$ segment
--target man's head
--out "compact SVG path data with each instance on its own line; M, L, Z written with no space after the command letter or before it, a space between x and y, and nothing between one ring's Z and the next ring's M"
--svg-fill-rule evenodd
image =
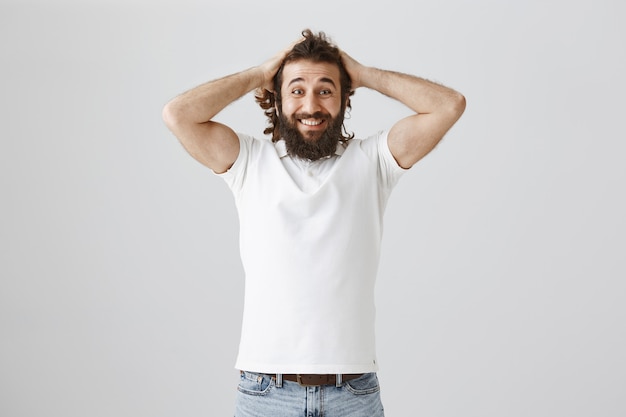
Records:
M288 151L291 155L315 160L333 154L339 141L348 141L353 135L344 135L343 122L346 108L350 108L351 84L350 78L342 63L339 49L328 41L324 33L314 34L309 29L303 32L304 39L293 47L284 60L274 79L274 92L264 91L256 97L257 101L264 110L270 124L263 133L271 133L273 142L283 138L286 142Z

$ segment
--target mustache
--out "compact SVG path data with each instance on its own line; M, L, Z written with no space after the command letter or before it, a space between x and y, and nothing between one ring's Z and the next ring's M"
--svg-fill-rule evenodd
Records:
M298 119L307 119L311 118L318 119L323 119L325 120L330 119L330 115L326 113L320 112L322 111L317 111L317 112L310 114L312 113L297 113L293 115L293 118Z

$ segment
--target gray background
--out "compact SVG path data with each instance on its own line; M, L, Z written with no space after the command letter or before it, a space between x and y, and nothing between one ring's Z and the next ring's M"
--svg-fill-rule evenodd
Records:
M402 179L389 203L377 295L380 378L388 416L626 416L625 260L624 129L626 54L623 3L617 1L395 1L286 1L174 2L136 1L1 2L0 12L0 106L2 122L0 161L0 416L231 416L237 376L233 368L241 318L243 280L237 245L238 226L232 198L225 184L188 156L161 122L161 107L175 95L202 82L257 65L295 39L304 27L326 31L342 48L364 64L416 74L456 88L467 96L467 111L441 144ZM377 93L358 90L348 126L361 137L389 127L408 110ZM241 131L260 135L266 120L249 95L227 108L218 118ZM264 313L270 318L277 307L270 304Z

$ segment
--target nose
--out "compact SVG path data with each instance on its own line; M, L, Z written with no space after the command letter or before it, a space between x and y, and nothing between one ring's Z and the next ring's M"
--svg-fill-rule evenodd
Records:
M318 94L307 94L304 98L301 111L309 114L313 114L321 110Z

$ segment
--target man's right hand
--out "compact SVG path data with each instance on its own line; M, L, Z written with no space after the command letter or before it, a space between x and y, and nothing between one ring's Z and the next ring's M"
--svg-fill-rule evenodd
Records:
M263 85L259 88L263 88L271 92L274 92L274 78L276 74L280 68L284 60L287 55L293 48L296 45L304 40L304 37L302 37L297 40L293 42L287 47L257 67L260 69L263 75Z

